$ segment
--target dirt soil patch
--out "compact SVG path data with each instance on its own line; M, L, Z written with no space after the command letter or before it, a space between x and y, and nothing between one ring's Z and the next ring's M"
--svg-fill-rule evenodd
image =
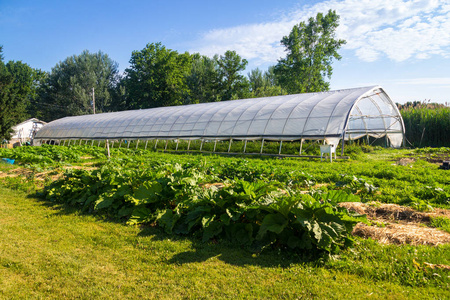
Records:
M17 168L11 170L7 172L0 172L0 178L11 177L20 177L18 176L29 178L34 177L34 179L39 181L43 181L48 177L50 177L52 181L54 181L60 178L64 174L60 173L55 174L54 170L36 173L35 174L32 170L24 168Z
M450 159L450 154L448 153L420 154L410 153L412 154L407 154L407 157L402 157L398 159L395 160L397 165L407 166L413 163L417 160L424 160L430 163L438 165L442 164L445 161L449 161Z
M394 204L390 204L372 203L366 204L358 202L347 202L339 204L350 211L367 215L368 220L372 222L370 226L363 223L358 223L351 234L365 238L371 238L386 244L400 244L423 245L437 245L450 243L450 234L444 231L435 228L427 227L432 217L445 217L450 218L450 210L442 209L436 209L432 212L420 212L407 207Z
M63 177L64 173L62 170L57 171L53 170L46 171L42 172L34 172L33 170L25 168L16 168L5 172L0 172L0 178L11 177L20 177L18 176L29 178L33 177L36 180L41 181L45 181L50 176L51 181L55 181ZM85 163L81 166L67 166L63 169L74 169L93 170L98 168L90 166L94 163Z
M210 189L210 188L214 187L218 189L221 189L225 187L225 184L223 183L206 183L202 184L199 184L199 186L206 189Z
M402 157L404 158L400 158L397 162L397 166L398 165L406 166L411 164L415 162L417 160L414 158L410 158Z

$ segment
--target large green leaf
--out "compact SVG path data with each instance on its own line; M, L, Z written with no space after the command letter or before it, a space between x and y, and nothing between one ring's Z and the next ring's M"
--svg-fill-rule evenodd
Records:
M203 242L205 242L218 235L222 232L223 226L223 225L220 221L216 220L212 220L214 221L209 221L208 220L207 225L204 226L203 231L203 239L202 237Z
M208 227L211 222L214 221L214 220L216 216L214 215L206 215L202 217L202 221L201 221L203 229L204 228Z
M288 223L288 221L283 215L279 213L274 213L276 214L269 214L265 216L261 224L260 230L259 231L257 235L257 239L261 239L266 233L268 231L275 232L273 233L279 234L281 233Z
M239 219L242 215L244 210L240 208L227 208L226 211L227 215L234 221L240 220Z
M331 202L331 203L350 202L359 202L360 198L359 197L355 195L342 190L331 190L321 194L319 193L314 193L313 196L316 200L327 200Z
M145 181L135 192L133 196L133 198L137 200L138 204L145 203L152 203L158 201L158 194L162 192L162 187L160 183L156 181Z
M109 197L100 196L98 200L95 203L94 209L97 210L98 210L102 209L107 208L112 205L112 204L114 200L113 198Z
M231 219L229 215L226 213L224 213L220 215L220 219L223 224L228 226L230 223Z
M174 226L175 226L176 222L179 218L179 214L174 214L172 210L171 209L168 209L164 210L158 212L156 219L157 223L162 227L163 227L166 233L171 234Z
M319 223L313 220L311 223L311 230L313 234L315 239L319 242L321 241L323 236L321 227Z
M236 240L241 244L247 244L252 242L253 240L253 228L252 224L242 224L241 228L236 232Z
M210 213L211 209L209 206L197 206L192 210L188 212L186 218L185 222L186 222L188 226L188 230L190 231L192 227L193 227L200 224L202 220L205 215Z
M134 208L131 214L131 216L127 222L127 224L132 225L138 224L141 223L148 221L151 215L152 211L144 206L142 205Z

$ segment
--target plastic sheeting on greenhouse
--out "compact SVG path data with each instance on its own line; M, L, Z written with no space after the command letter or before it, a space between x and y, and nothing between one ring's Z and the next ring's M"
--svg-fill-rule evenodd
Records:
M387 136L392 147L400 147L403 140L404 127L402 118L396 106L380 86L373 86L332 91L226 101L147 109L67 117L50 122L36 133L35 140L39 143L48 140L71 140L75 139L98 140L138 139L143 140L155 139L216 140L261 140L288 141L308 139L313 140L324 140L332 144L338 144L340 140L352 140L367 136L378 138Z

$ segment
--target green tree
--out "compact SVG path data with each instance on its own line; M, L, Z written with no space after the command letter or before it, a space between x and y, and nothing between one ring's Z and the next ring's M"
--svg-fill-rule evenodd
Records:
M244 98L249 97L249 81L239 72L244 71L248 63L247 60L243 59L234 51L226 51L224 55L218 56L217 55L213 58L217 61L218 69L218 75L219 97L221 101L235 99L240 99Z
M270 67L267 71L263 73L259 68L253 70L248 74L248 78L250 86L251 97L267 97L279 95L284 94L281 88L278 84L275 76L273 71L274 67Z
M58 63L52 70L44 84L40 96L40 103L45 110L43 118L47 121L67 116L89 114L93 113L92 97L93 87L95 94L95 107L96 113L108 111L111 104L112 97L111 94L118 80L118 65L105 54L100 51L96 53L91 53L86 50L79 55L74 55L67 58L62 62Z
M126 69L126 76L124 80L124 84L126 91L127 102L126 109L134 109L178 105L183 104L189 92L186 81L186 77L191 70L192 58L188 52L180 54L176 51L167 48L158 43L150 43L142 51L133 51L130 61L131 67Z
M264 80L262 71L258 68L257 68L248 73L248 77L250 85L250 89L253 95L254 94L258 94L258 91L262 89L266 84L266 83Z
M16 95L21 101L17 105L21 112L20 122L31 116L39 118L39 106L36 105L40 86L45 79L46 73L40 70L31 68L29 65L19 61L9 61L6 65L7 71L14 77L10 88L10 92Z
M327 14L318 13L316 18L310 18L308 23L302 22L294 26L290 34L282 38L281 42L286 48L287 56L279 60L274 71L278 78L280 84L289 94L296 93L314 92L325 91L329 89L329 83L325 79L331 77L332 71L332 62L333 58L339 60L342 58L337 52L346 41L337 39L335 31L339 24L339 17L335 11L329 10Z
M10 61L6 65L3 61L2 48L0 45L0 139L10 139L10 135L12 132L11 127L23 121L28 118L27 109L30 103L30 101L36 98L38 71L33 69L28 65L19 61L18 62Z
M40 119L44 119L48 105L42 101L40 101L40 97L42 96L41 91L45 85L47 78L48 80L49 73L38 69L33 69L34 73L31 91L28 97L29 100L27 106L27 112L29 116Z
M116 85L111 91L110 89L111 97L111 103L109 107L110 112L111 111L120 111L127 110L128 108L128 100L126 91L125 82L124 78L121 78Z
M12 132L11 127L15 124L15 120L13 115L15 98L10 93L10 89L13 79L12 75L8 71L4 63L3 64L2 46L0 46L0 138L1 140L5 139L9 140L11 132Z
M190 73L186 76L186 80L189 91L189 93L185 101L186 104L213 102L220 100L219 89L219 78L217 61L206 56L200 56L198 53L193 55L192 67Z

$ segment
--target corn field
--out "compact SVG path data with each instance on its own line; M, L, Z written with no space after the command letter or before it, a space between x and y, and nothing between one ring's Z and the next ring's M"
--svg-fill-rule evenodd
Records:
M399 105L399 108L404 121L407 141L414 147L446 147L450 146L450 108L449 104L440 104L420 102L408 103L404 105Z

